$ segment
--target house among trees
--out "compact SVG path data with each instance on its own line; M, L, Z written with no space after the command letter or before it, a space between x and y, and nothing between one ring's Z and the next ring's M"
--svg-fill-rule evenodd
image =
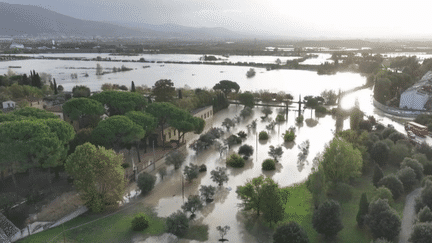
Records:
M2 102L2 109L3 107L2 111L5 113L9 112L15 109L16 105L16 102L12 101L13 100L10 100Z
M213 117L213 106L208 106L200 108L194 110L190 113L195 117L201 118L205 120L206 121L208 119Z
M29 106L35 108L42 109L45 107L43 107L45 103L44 102L41 98L31 97L30 97L26 99L29 103Z
M411 87L404 91L401 95L399 108L405 109L424 110L428 108L432 108L431 104L432 102L432 71L429 71L422 77L423 78Z
M64 115L63 110L61 105L54 105L56 106L46 107L45 110L55 114L56 115L62 120L64 120Z
M191 115L198 118L202 118L206 123L207 125L207 121L211 118L213 118L213 106L207 106L205 107L199 108L195 110L191 111ZM168 142L174 140L176 141L180 139L179 136L178 131L174 128L166 124L164 127L164 132L163 136L165 136L165 141ZM158 144L162 144L162 136L157 136L157 142ZM158 130L158 133L161 134L161 128L159 126ZM189 136L185 137L188 138L188 137Z

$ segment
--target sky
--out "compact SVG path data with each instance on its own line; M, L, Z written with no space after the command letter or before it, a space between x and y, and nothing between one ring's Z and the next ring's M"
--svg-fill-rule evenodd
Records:
M432 1L420 0L403 1L377 0L348 1L343 0L218 0L0 0L0 2L40 6L76 18L101 21L157 24L174 23L186 26L199 27L223 27L236 31L248 33L256 33L290 37L338 38L413 38L432 37L432 29L429 24L432 7Z

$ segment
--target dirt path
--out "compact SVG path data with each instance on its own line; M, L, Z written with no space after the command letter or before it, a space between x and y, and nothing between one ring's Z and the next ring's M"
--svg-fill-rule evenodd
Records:
M415 203L415 198L419 196L422 188L418 188L406 196L406 200L404 209L403 214L401 229L399 237L399 243L407 243L411 233L413 224L413 221L416 216L414 207Z

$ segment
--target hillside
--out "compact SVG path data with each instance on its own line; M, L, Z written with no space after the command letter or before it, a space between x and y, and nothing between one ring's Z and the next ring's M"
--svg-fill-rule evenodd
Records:
M93 36L97 35L104 36L128 36L151 37L164 37L166 34L156 31L142 28L139 30L128 28L121 26L102 22L82 20L63 15L40 7L27 5L9 4L0 2L0 35L21 35L26 34L31 35L52 34L86 36Z

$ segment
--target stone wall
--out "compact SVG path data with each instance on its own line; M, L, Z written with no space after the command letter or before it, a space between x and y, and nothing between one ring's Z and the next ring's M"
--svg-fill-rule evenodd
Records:
M413 118L421 114L423 114L432 115L432 112L430 111L418 110L406 110L392 107L386 106L373 99L373 103L375 107L384 112L393 115L403 117L409 117Z
M0 214L0 229L2 229L5 234L9 239L13 238L16 234L20 232L20 230L10 221L1 213Z

